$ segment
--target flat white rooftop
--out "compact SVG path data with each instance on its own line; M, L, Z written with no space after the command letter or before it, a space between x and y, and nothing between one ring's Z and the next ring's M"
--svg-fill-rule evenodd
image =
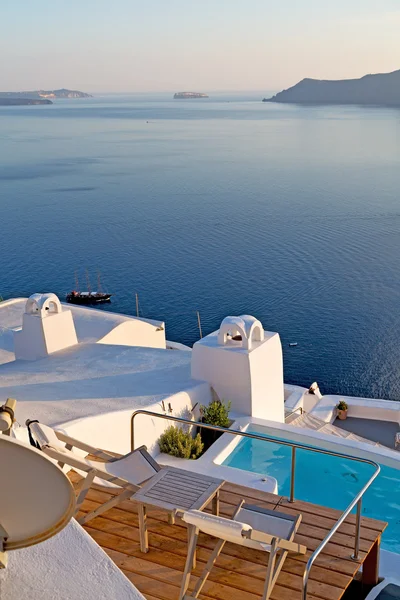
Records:
M190 374L191 352L143 347L96 343L122 322L134 320L131 317L89 308L67 305L72 312L79 344L52 354L48 357L33 361L15 360L13 336L14 330L21 327L26 299L21 298L0 303L0 404L10 396L18 399L17 417L21 424L28 418L36 418L51 425L98 414L148 406L180 391L192 389L201 383L192 380ZM158 321L149 321L155 325L164 325Z
M9 552L9 566L0 572L0 596L1 600L66 600L131 600L145 600L143 596L132 584L100 547L73 519L65 529L54 537L40 544L20 550Z
M72 312L74 322L78 340L80 343L91 342L96 342L105 336L119 324L138 319L129 316L86 307L71 305L72 304L60 303ZM0 302L0 364L14 359L13 346L13 332L21 328L23 315L27 298L18 298ZM157 326L162 326L164 322L148 319L144 320ZM7 360L3 360L3 354L5 351L4 358L7 358L7 354L11 354Z
M35 361L14 361L0 366L0 403L11 397L18 399L18 419L36 418L51 425L65 421L98 414L150 405L180 391L197 386L201 383L190 379L190 352L137 347L129 347L90 343L86 343L56 353L46 358Z

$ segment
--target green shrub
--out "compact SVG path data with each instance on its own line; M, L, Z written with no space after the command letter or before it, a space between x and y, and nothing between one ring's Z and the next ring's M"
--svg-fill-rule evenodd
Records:
M339 410L344 411L348 410L348 406L346 402L343 400L342 400L338 403L337 408Z
M204 446L201 439L200 434L198 434L193 438L189 432L185 432L181 429L172 425L163 432L158 441L161 452L180 458L191 459L196 459L202 454Z
M230 425L229 413L231 406L231 402L224 403L219 400L215 400L210 402L208 406L201 405L200 410L202 417L203 423L205 423L217 426L228 428Z

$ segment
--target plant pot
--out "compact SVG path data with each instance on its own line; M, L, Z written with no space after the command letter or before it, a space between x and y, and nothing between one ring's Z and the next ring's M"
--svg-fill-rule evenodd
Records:
M338 409L338 418L341 420L346 420L348 411L346 408L346 410L342 410Z
M216 431L209 429L198 427L198 430L200 433L204 447L203 453L207 451L215 441L217 441L223 434L223 432ZM202 424L204 422L203 417L201 420ZM230 424L232 423L231 421Z

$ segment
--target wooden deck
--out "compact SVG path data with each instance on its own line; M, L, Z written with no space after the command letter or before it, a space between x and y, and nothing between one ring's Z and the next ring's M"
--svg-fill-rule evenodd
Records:
M86 530L148 600L177 600L187 552L187 531L183 523L178 520L175 525L169 525L166 512L148 508L149 553L140 552L137 507L133 501L128 501L94 519L84 526ZM307 546L307 556L287 557L271 596L272 600L301 600L302 577L307 560L332 527L339 516L338 511L300 501L290 504L285 497L270 494L226 483L221 490L220 514L230 517L239 501L244 498L254 504L293 514L302 513L303 517L296 541ZM308 593L309 600L340 600L362 564L366 578L373 576L376 555L385 523L367 518L362 519L359 562L351 560L354 544L355 516L351 515L316 560L310 574ZM259 600L262 594L268 554L228 543L220 556L200 597L204 600ZM200 574L215 544L215 539L200 533L195 574ZM110 493L95 487L90 490L81 511L88 512L110 498ZM71 479L75 484L80 477L71 473ZM191 588L195 581L194 575L191 582Z

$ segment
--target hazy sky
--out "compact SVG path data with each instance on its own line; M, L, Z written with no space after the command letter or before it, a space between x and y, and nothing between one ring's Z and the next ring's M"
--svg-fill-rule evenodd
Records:
M0 12L0 90L12 90L67 87L96 92L145 91L277 90L288 87L304 77L327 78L345 78L361 76L366 73L392 71L400 68L400 0L39 0L2 0Z

